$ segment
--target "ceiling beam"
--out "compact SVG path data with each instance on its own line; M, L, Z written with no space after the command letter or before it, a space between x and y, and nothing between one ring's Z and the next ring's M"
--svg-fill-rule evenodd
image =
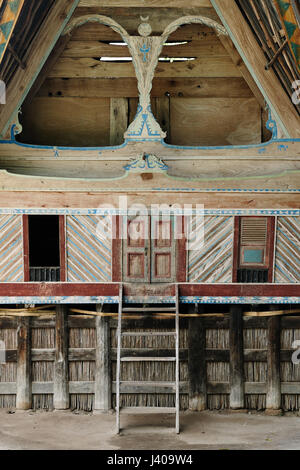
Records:
M231 0L210 0L214 7L248 69L265 99L271 109L276 120L286 134L290 138L300 138L300 123L299 116L291 100L286 93L275 73L272 69L266 70L265 67L267 61L265 56L251 30L236 3Z
M211 7L211 3L210 0L189 0L189 3L185 0L101 0L80 0L79 7L100 7L98 8L107 7L148 7L148 8L155 7L168 7L172 8L177 7L190 7Z
M79 2L79 0L56 0L53 7L48 14L34 39L28 48L26 56L31 59L27 61L27 67L24 69L19 68L10 82L7 87L6 94L6 105L1 105L0 120L0 135L4 136L9 128L15 117L18 110L22 104L35 80L42 68L70 18Z

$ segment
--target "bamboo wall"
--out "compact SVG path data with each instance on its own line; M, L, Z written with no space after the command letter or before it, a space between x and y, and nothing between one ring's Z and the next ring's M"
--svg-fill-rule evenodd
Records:
M242 317L240 306L234 306L222 317L213 317L181 319L180 340L180 398L181 409L201 410L206 409L244 408L258 410L269 408L281 408L286 411L300 410L300 365L291 363L293 341L300 340L300 316ZM58 306L56 314L33 318L5 316L0 317L0 339L6 343L6 363L0 365L0 408L43 409L47 410L67 408L89 411L96 409L108 409L115 404L116 336L116 320L99 317L68 315L66 307ZM156 387L152 382L174 380L174 365L166 362L122 363L122 381L138 381L135 394L127 394L125 382L120 402L125 406L174 406L174 396L171 388ZM132 353L137 356L172 356L174 351L173 337L125 337L122 354ZM140 331L150 330L169 331L173 328L174 320L155 320L147 318L142 320L124 320L124 327Z

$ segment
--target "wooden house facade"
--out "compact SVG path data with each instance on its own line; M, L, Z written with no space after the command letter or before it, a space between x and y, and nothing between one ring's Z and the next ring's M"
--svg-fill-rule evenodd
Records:
M291 358L300 341L300 225L299 12L296 2L227 0L155 1L46 0L3 2L0 6L1 58L0 75L3 85L0 119L0 339L6 354L0 368L0 407L105 410L115 406L117 357L116 319L120 302L135 309L134 315L124 315L123 326L137 335L123 339L121 357L131 355L145 360L122 363L121 404L125 406L174 407L174 390L175 364L165 360L173 355L174 339L167 335L145 337L140 333L169 331L174 323L174 314L162 312L178 298L180 307L179 351L180 408L194 410L232 408L300 410L300 364ZM151 307L158 312L148 316L142 311ZM161 361L147 361L147 357L161 357Z

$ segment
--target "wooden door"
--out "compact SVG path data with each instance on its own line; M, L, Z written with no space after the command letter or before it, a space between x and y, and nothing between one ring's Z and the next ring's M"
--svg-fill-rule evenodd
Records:
M123 280L127 282L175 282L175 267L176 261L175 257L174 218L165 219L157 216L139 216L137 217L128 217L124 218L124 226L127 231L127 237L123 241Z
M148 253L149 253L150 224L149 217L140 215L136 217L124 217L123 221L127 236L123 241L123 280L130 282L150 282L150 266Z
M174 223L174 218L170 217L166 218L157 216L152 216L151 221L151 282L174 282L175 278L175 256Z

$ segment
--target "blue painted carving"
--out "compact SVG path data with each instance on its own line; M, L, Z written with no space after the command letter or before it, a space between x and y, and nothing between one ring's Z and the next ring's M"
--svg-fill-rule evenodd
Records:
M126 171L142 173L143 172L163 172L168 170L168 166L164 164L164 162L154 155L141 154L130 163L123 167Z
M143 62L147 62L147 56L151 49L149 46L148 48L145 42L142 47L141 46L140 51L143 55Z

